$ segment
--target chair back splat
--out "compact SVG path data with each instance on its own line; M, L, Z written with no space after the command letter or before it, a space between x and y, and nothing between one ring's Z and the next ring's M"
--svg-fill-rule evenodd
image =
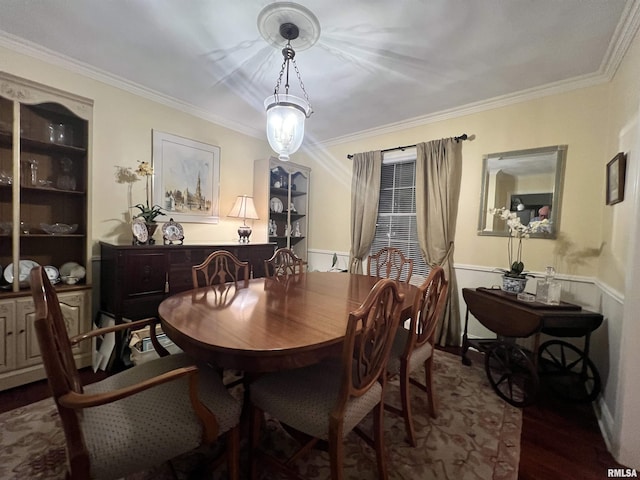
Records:
M237 286L240 284L240 288L248 288L250 267L248 262L243 262L230 252L223 250L212 252L203 263L192 267L192 278L194 288L232 282Z
M368 256L367 263L367 275L374 276L380 278L389 278L398 281L409 282L412 276L413 270L413 260L405 257L399 249L391 247L384 247L375 254Z
M292 250L287 248L279 248L270 259L264 261L266 276L270 277L287 276L299 274L304 272L304 263L302 259L296 256Z

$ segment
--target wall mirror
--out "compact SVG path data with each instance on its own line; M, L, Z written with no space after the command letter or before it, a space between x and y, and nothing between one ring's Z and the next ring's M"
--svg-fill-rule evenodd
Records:
M478 235L510 236L505 221L488 213L491 208L507 207L518 215L524 226L539 215L539 210L545 206L549 208L550 228L548 232L533 233L531 237L544 238L556 238L559 230L562 187L567 146L562 145L490 154L484 156L483 161L482 183L478 231Z

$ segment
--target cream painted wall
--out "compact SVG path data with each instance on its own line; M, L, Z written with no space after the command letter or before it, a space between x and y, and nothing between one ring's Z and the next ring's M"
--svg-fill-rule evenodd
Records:
M272 153L267 141L250 137L92 79L12 51L0 48L0 68L12 74L93 99L94 103L93 118L92 206L92 235L95 240L93 254L99 254L98 240L127 245L132 240L128 222L131 213L127 200L127 186L115 182L116 166L128 166L135 169L138 160L151 160L152 140L151 132L155 129L221 147L220 178L220 224L183 224L185 232L185 243L236 242L238 220L225 218L237 195L253 193L253 163L255 159L270 156ZM136 182L132 190L133 204L143 202L145 198L144 182ZM159 222L168 221L169 217L158 217ZM154 236L161 243L161 231Z
M605 154L601 160L599 167L604 174L608 162L620 151L629 152L631 142L627 140L626 144L620 141L624 132L630 129L638 115L638 104L640 100L640 36L636 35L635 39L627 53L616 75L609 86L607 99L608 109L603 111L606 116L606 135ZM602 281L622 291L624 290L624 276L627 265L629 229L629 219L634 207L631 201L624 201L614 206L602 206L603 213L602 241L604 245L603 254L600 259L599 276ZM628 189L634 186L628 183L625 197L628 198Z
M608 394L606 406L611 414L611 450L617 461L640 470L640 446L637 441L640 424L640 385L637 381L637 367L640 360L640 351L637 346L640 339L638 317L640 278L638 271L640 267L640 191L640 80L640 34L637 34L610 86L608 130L608 147L609 159L620 150L628 155L625 200L621 203L603 208L603 241L611 247L605 250L601 260L599 277L604 283L619 270L623 272L625 282L623 290L624 296L623 314L608 318L610 336L609 349L612 362L617 368L614 373L617 387L614 395Z
M606 131L606 120L601 113L607 109L608 85L601 85L434 123L397 132L333 146L312 152L313 160L322 166L315 166L311 209L313 213L311 221L310 248L338 251L349 251L349 220L351 161L345 157L348 153L387 148L466 133L475 136L474 140L464 142L460 209L457 223L455 263L505 268L507 261L506 238L477 236L482 161L482 156L488 153L563 144L568 145L559 241L528 238L524 247L523 260L530 271L544 271L545 266L552 265L561 273L577 275L596 276L599 261L595 258L575 259L577 252L600 248L602 205L604 198L604 186L602 172L602 159L608 157L602 132ZM557 253L560 246L566 247L563 254ZM622 275L614 280L619 286Z

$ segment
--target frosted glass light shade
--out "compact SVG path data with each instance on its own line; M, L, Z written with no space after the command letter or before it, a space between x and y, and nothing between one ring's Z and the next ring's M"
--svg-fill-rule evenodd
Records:
M267 114L266 132L269 143L273 150L279 154L279 159L283 161L289 160L289 156L298 150L302 143L304 136L304 123L306 118L310 113L310 106L306 101L296 96L285 94L279 94L278 96L272 95L267 98L264 103Z

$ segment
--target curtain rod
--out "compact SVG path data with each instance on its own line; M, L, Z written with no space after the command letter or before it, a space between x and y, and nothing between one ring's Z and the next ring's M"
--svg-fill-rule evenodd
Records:
M396 147L387 149L381 150L382 153L398 150L402 150L403 151L408 148L412 148L417 146L417 144L412 144L414 145L409 145ZM453 137L456 142L463 141L468 139L468 135L465 133L459 136ZM352 154L348 154L346 158L351 159L355 156Z

